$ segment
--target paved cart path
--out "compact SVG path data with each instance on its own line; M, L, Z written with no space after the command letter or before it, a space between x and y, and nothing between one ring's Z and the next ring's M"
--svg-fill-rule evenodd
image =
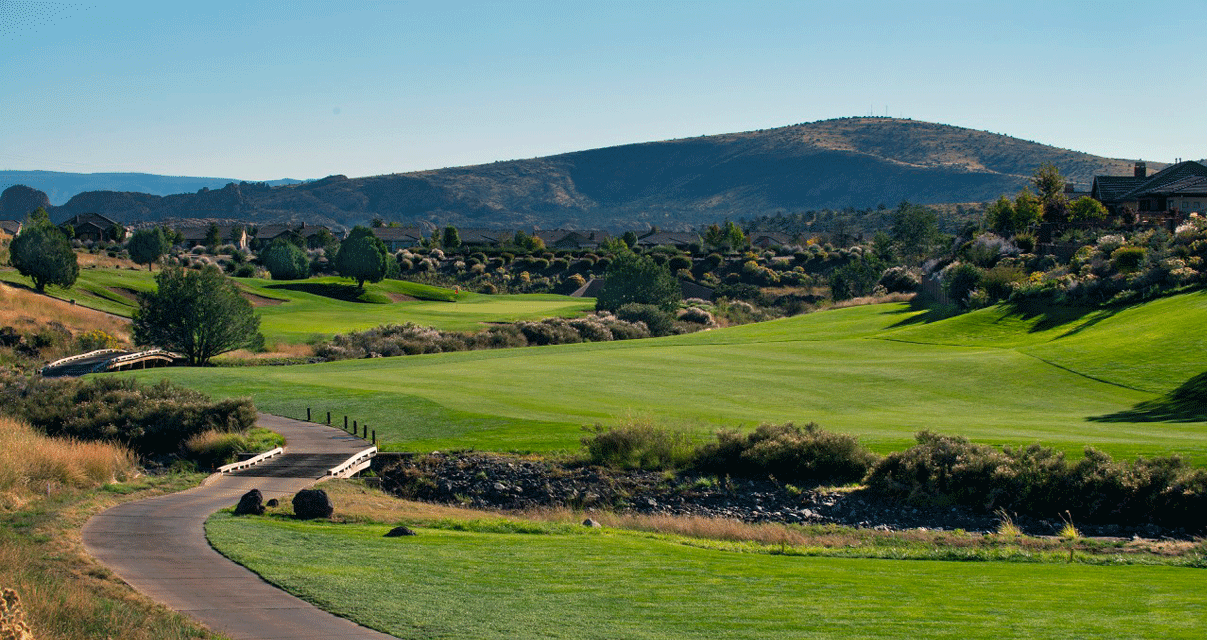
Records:
M171 608L195 618L212 629L238 640L317 639L381 639L392 638L321 610L277 588L213 550L205 538L203 523L213 512L235 505L242 494L257 487L266 499L287 497L315 483L328 470L369 446L367 442L338 429L260 413L257 423L286 437L286 454L238 473L212 477L204 485L183 492L119 505L91 518L83 527L83 541L87 551L137 590Z

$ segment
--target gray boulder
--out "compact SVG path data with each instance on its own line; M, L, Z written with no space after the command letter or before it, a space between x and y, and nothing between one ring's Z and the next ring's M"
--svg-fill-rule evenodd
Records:
M234 514L237 516L242 515L262 515L266 512L262 493L257 489L252 489L243 495L235 508Z
M334 510L332 502L326 493L320 489L308 489L297 492L292 501L295 517L299 519L325 519L330 518Z
M591 518L587 518L582 524L587 527L598 528L602 526L599 522Z
M397 526L383 536L386 537L392 537L413 536L417 535L414 531L405 526Z

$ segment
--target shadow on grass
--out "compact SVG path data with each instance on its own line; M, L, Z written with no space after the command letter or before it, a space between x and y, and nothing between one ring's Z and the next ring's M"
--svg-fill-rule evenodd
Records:
M906 308L885 312L890 315L912 314L893 324L888 328L899 328L914 325L928 324L949 318L959 314L959 309L953 305L929 304L918 302L916 296Z
M1056 339L1072 336L1093 326L1117 313L1121 308L1090 307L1058 305L1043 301L1026 300L1003 304L1001 318L1016 316L1027 321L1035 320L1028 333L1037 333L1068 326L1067 330ZM892 325L891 328L927 324L947 319L965 313L953 305L940 305L911 302L908 309L894 311L889 313L906 314L913 314Z
M290 282L265 285L267 289L281 289L301 292L348 302L378 304L391 304L390 298L382 294L358 288L355 284L346 284L319 282Z
M1089 417L1089 420L1097 422L1196 422L1207 421L1207 371L1191 378L1173 391L1160 398L1139 403L1130 409L1106 415Z

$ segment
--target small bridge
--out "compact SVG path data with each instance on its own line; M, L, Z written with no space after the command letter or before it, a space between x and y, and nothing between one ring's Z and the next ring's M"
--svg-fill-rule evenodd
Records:
M128 351L112 349L102 349L57 360L44 366L42 370L42 376L49 377L80 376L91 373L122 371L170 366L178 363L184 359L182 355L160 349L153 349L141 351Z

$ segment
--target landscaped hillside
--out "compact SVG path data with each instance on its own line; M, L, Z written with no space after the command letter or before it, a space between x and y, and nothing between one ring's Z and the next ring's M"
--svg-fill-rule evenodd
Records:
M472 448L491 450L577 449L582 424L612 423L630 413L702 431L725 427L752 427L760 422L815 421L829 429L855 434L874 449L885 451L908 447L916 430L928 429L994 444L1042 442L1078 454L1084 445L1093 445L1120 457L1181 452L1201 463L1207 460L1203 423L1195 416L1153 418L1133 408L1157 399L1203 371L1203 337L1193 328L1207 319L1207 293L1189 293L1117 311L1036 314L1000 306L933 323L906 305L883 305L828 311L759 324L660 339L349 361L265 370L167 370L155 373L217 395L252 395L261 410L303 417L307 406L368 422L393 449Z
M284 219L347 225L377 217L407 222L422 221L466 227L639 228L652 224L668 229L784 211L898 204L902 199L920 203L981 202L1018 191L1038 166L1049 161L1085 189L1096 174L1131 175L1130 161L1109 159L961 127L887 118L845 118L749 132L629 145L484 165L351 179L340 176L284 187L242 183L203 192L162 197L139 193L103 191L83 193L51 212L56 221L83 212L99 212L124 222L173 218L224 218L256 223Z

